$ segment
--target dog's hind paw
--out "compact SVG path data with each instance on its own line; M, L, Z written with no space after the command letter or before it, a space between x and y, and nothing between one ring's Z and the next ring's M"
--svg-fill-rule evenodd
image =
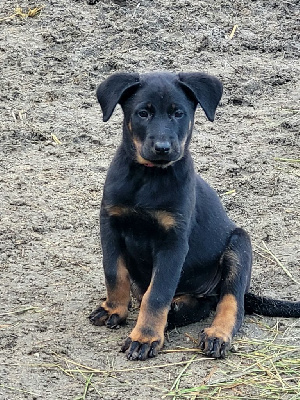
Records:
M201 350L203 350L204 354L210 357L215 358L225 358L227 354L231 344L231 336L226 335L221 331L212 327L211 328L207 328L202 331L199 335L199 346Z

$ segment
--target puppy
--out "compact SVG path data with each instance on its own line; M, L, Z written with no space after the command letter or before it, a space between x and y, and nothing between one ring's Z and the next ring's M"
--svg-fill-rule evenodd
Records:
M135 73L117 73L105 80L97 89L97 96L103 112L103 120L107 122L118 102L124 111L123 138L107 173L101 208L101 237L107 298L89 317L94 325L105 325L109 328L117 328L126 321L131 293L140 300L140 310L136 325L123 344L122 349L130 360L142 360L156 356L163 345L165 329L198 321L208 316L212 310L217 309L212 324L199 334L199 345L206 355L218 358L225 356L232 339L242 324L244 311L276 316L300 316L300 302L275 301L248 293L251 278L252 256L251 244L248 234L229 219L215 191L195 172L189 148L193 127L195 110L199 104L209 120L213 121L217 107L222 95L222 84L217 78L203 73L152 73L140 75Z

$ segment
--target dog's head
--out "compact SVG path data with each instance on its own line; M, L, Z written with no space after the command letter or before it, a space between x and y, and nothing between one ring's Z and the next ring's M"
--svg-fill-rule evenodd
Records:
M102 109L104 123L109 119L118 103L122 106L124 117L124 139L136 162L149 167L156 166L167 167L182 158L189 143L193 125L195 109L199 103L209 120L213 122L216 109L222 95L222 83L216 78L203 73L181 73L177 75L169 73L150 73L141 75L133 73L116 73L105 80L97 89L97 97Z

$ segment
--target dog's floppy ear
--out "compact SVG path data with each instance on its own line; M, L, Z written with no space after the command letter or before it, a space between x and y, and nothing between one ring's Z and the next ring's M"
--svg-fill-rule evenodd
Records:
M207 117L211 121L213 121L215 116L215 112L221 98L223 90L223 85L217 78L204 73L199 73L196 72L192 73L178 73L179 82L185 89L187 88L189 92L191 92L195 99L200 105L204 111Z
M106 122L111 116L117 104L120 100L125 91L129 89L139 85L139 74L135 73L115 73L109 77L99 85L96 94L102 110L103 114L103 121Z

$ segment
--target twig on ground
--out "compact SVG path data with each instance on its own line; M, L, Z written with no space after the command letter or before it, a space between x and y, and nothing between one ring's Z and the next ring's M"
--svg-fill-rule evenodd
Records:
M280 261L272 252L268 247L265 242L262 242L264 246L264 248L258 245L255 245L257 248L265 252L270 255L273 259L283 270L295 283L300 284L300 282L295 279L289 271Z
M230 41L234 36L236 31L236 30L238 27L238 25L234 25L234 26L229 36Z

